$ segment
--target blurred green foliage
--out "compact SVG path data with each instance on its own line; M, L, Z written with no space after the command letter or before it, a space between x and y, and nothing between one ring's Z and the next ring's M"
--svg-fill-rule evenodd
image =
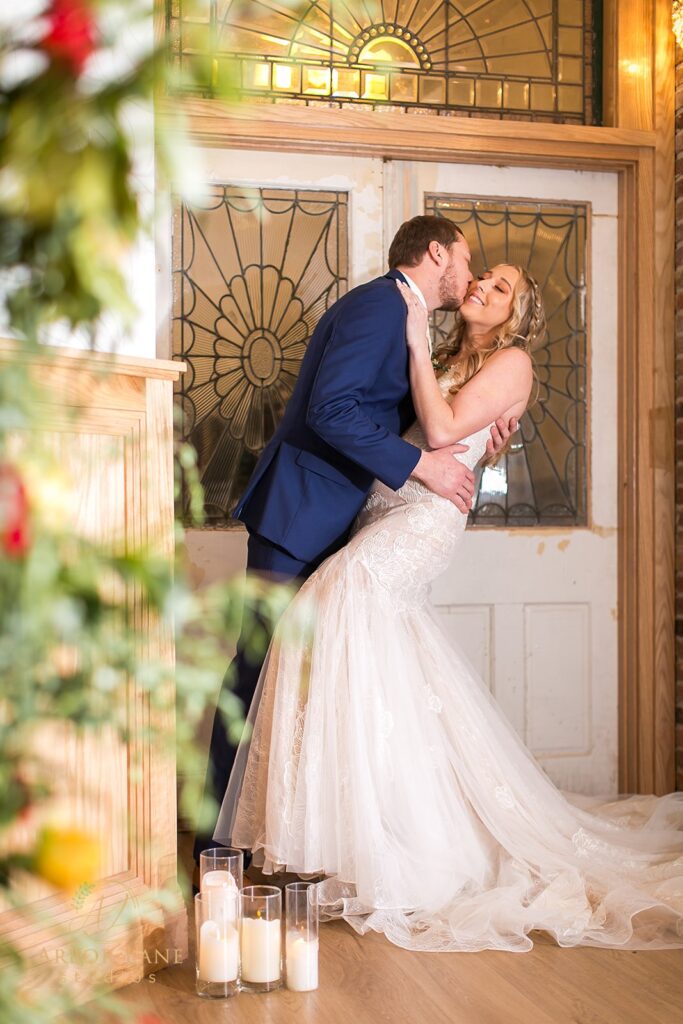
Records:
M33 742L45 725L58 724L92 737L105 725L131 746L130 779L139 778L141 741L149 741L176 757L182 779L179 812L192 818L200 804L204 756L195 743L199 723L214 704L247 600L275 621L292 595L286 587L266 588L252 581L192 589L185 568L182 527L176 523L176 564L147 549L112 549L74 530L73 484L59 458L59 450L41 430L41 406L46 399L27 359L57 326L66 338L76 329L92 343L105 316L130 326L136 314L126 283L126 264L142 233L152 231L152 209L140 183L139 162L155 153L157 176L167 190L185 172L182 127L179 121L169 136L148 137L154 93L182 90L162 47L153 45L151 0L28 0L0 18L0 306L1 330L17 339L16 357L0 360L0 899L31 923L55 926L54 914L24 899L15 881L28 874L48 880L79 913L97 915L98 926L64 934L69 949L99 950L112 923L98 915L97 854L105 837L41 828L40 823L58 784L52 752ZM88 1004L77 1007L66 973L30 961L0 934L0 1020L5 1024L39 1024L58 1018L67 1022L130 1019L132 1012L102 985ZM176 665L158 662L145 651L145 636L131 609L141 603L176 637ZM201 523L203 501L193 448L176 444L176 490L189 489L195 525ZM177 906L175 893L161 890L130 902L116 926ZM231 736L241 735L244 709L229 691L221 704ZM130 679L143 693L144 715L130 715ZM266 638L255 625L251 642L262 648ZM175 731L161 724L175 712Z

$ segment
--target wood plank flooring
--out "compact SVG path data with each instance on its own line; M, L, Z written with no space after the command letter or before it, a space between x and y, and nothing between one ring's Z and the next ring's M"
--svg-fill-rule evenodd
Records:
M589 948L561 949L545 933L533 932L534 949L527 953L485 952L473 953L412 953L392 945L383 936L373 933L360 937L345 922L330 922L321 926L319 990L311 993L294 993L284 989L264 995L242 993L228 1000L210 1001L195 996L193 951L186 963L157 972L154 983L146 980L119 991L119 995L141 1011L155 1012L165 1024L351 1024L545 1024L683 1024L683 951L620 951Z
M377 934L359 937L346 923L332 922L321 927L320 988L307 994L279 990L265 995L241 994L228 1000L210 1001L197 997L194 991L194 967L192 957L185 964L158 972L154 984L147 980L127 987L119 993L131 1006L158 1014L165 1024L214 1024L228 1020L234 1024L350 1024L421 1024L567 1024L680 1024L683 1017L683 955L680 951L626 952L586 948L561 949L540 933L534 933L535 949L523 954L495 952L430 954L409 952L396 947Z

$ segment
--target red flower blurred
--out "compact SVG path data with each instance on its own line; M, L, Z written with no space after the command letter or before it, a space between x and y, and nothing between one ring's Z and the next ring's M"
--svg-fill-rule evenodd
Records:
M3 551L8 557L19 558L25 554L29 546L29 509L26 488L17 470L9 464L0 464L0 542Z
M97 32L96 25L89 0L53 0L47 12L48 30L42 41L42 48L54 58L67 63L75 75L79 75L87 59L95 49Z

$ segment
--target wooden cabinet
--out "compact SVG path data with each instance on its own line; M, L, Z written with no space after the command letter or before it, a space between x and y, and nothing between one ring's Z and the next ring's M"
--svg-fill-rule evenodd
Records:
M56 803L70 823L100 835L105 851L101 879L87 899L69 899L34 879L24 882L35 920L6 908L0 916L0 932L20 946L33 965L28 979L33 992L52 971L86 1000L95 982L106 978L115 988L187 957L187 918L176 875L177 838L174 694L169 694L162 712L154 709L155 721L170 739L170 744L152 743L144 734L152 713L149 699L137 679L131 678L123 710L131 739L125 744L113 727L104 727L79 737L70 723L46 724L34 737L43 752L49 752L58 786ZM170 560L173 556L173 384L185 367L182 363L50 349L30 359L31 373L43 386L38 428L66 471L72 489L68 504L75 532L130 551L142 545ZM170 627L159 621L137 592L130 598L141 638L141 657L173 666L174 640ZM174 907L153 912L140 923L127 920L151 890L165 889L173 898ZM13 343L1 342L0 363L24 357ZM88 954L88 936L98 934L104 946Z

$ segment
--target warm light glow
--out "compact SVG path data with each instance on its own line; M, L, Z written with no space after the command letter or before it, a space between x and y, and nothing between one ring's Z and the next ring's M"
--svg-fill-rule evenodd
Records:
M329 93L330 89L330 72L329 68L309 68L303 68L303 90L305 94L312 94L325 95Z
M293 73L294 69L288 65L274 65L273 72L273 82L274 88L285 90L291 90L293 87L293 81L294 77Z
M411 47L401 39L381 37L370 41L362 50L358 58L359 63L387 62L395 65L415 67L420 67L419 59Z
M334 69L332 76L332 94L337 97L358 98L359 94L359 72L354 70Z
M269 63L249 63L245 65L245 84L247 88L259 88L268 89L270 86L270 69L271 67Z
M672 24L674 35L679 46L683 46L683 0L674 0L672 7Z
M364 85L363 98L368 99L382 100L387 99L387 80L386 75L370 73L364 74Z

